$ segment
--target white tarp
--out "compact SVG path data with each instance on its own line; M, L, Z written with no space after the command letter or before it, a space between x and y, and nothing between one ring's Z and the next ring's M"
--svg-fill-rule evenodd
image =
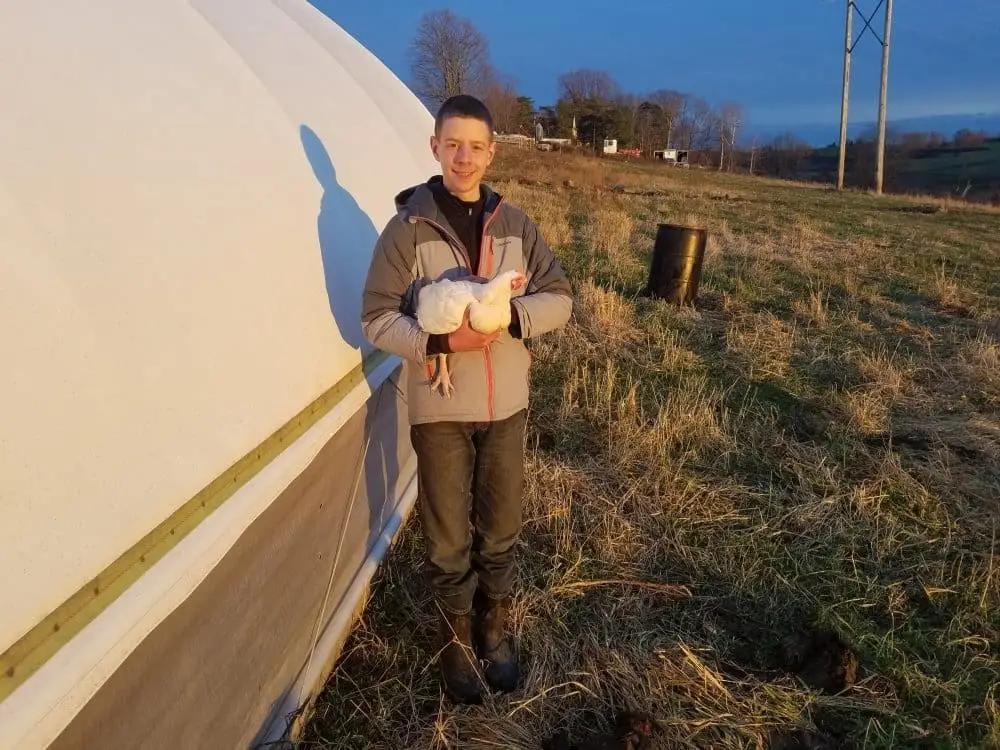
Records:
M392 194L437 170L427 145L432 122L425 108L375 57L303 0L266 0L53 0L0 4L0 579L5 607L0 627L2 651L236 460L360 363L359 295L374 239L393 211Z

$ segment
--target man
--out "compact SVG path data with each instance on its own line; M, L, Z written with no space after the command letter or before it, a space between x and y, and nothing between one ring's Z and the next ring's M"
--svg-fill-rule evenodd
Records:
M365 336L375 347L403 358L412 445L417 455L420 517L427 548L426 563L438 613L441 679L448 695L459 703L481 702L482 672L492 689L510 693L520 680L515 644L505 630L513 592L515 544L520 532L524 434L529 395L530 355L522 340L560 328L568 322L572 307L571 287L562 268L528 216L482 182L496 151L492 118L482 101L462 94L445 101L437 115L430 146L442 173L396 195L397 214L388 222L375 247L363 295L362 324ZM443 277L487 280L509 270L525 271L529 281L511 300L512 323L509 329L484 336L465 323L450 335L431 335L421 330L413 314L420 287ZM455 390L451 398L430 388L433 356L447 352Z

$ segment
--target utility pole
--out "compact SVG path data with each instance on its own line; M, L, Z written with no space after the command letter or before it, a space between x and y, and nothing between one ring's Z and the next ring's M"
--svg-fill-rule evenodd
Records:
M885 16L885 29L883 43L882 65L880 95L878 145L876 180L876 194L882 194L883 190L886 129L886 112L890 43L893 6L893 0L887 0Z
M838 176L837 189L842 192L844 184L846 157L847 125L850 82L850 71L853 40L853 0L847 0L846 34L845 53L843 69L843 82L841 118Z
M847 0L846 35L846 43L843 73L843 87L841 111L841 125L837 189L842 190L844 185L845 169L851 58L854 49L866 31L871 31L882 46L882 64L878 132L876 175L876 193L883 193L888 73L891 28L893 16L893 0L880 0L875 10L867 17L858 9L855 0ZM884 38L880 38L872 27L871 22L884 4L886 5ZM864 27L856 41L853 37L853 15L856 8L864 21Z

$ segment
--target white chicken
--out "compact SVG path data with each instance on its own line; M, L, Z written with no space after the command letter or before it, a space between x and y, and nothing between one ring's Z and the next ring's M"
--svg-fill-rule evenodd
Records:
M420 288L416 308L416 318L421 329L430 334L448 334L461 327L467 308L470 327L485 335L510 326L512 318L510 301L513 293L526 283L527 277L520 271L508 271L485 283L475 281L443 279ZM443 395L451 396L454 389L447 367L447 354L438 354L437 358L437 373L431 384L432 391L440 387Z

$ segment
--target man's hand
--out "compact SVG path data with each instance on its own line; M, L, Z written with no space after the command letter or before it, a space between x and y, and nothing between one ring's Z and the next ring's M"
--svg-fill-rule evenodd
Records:
M478 332L471 328L470 323L469 309L466 307L461 327L448 334L448 346L451 352L475 351L484 349L500 338L501 330L490 334L485 334Z

